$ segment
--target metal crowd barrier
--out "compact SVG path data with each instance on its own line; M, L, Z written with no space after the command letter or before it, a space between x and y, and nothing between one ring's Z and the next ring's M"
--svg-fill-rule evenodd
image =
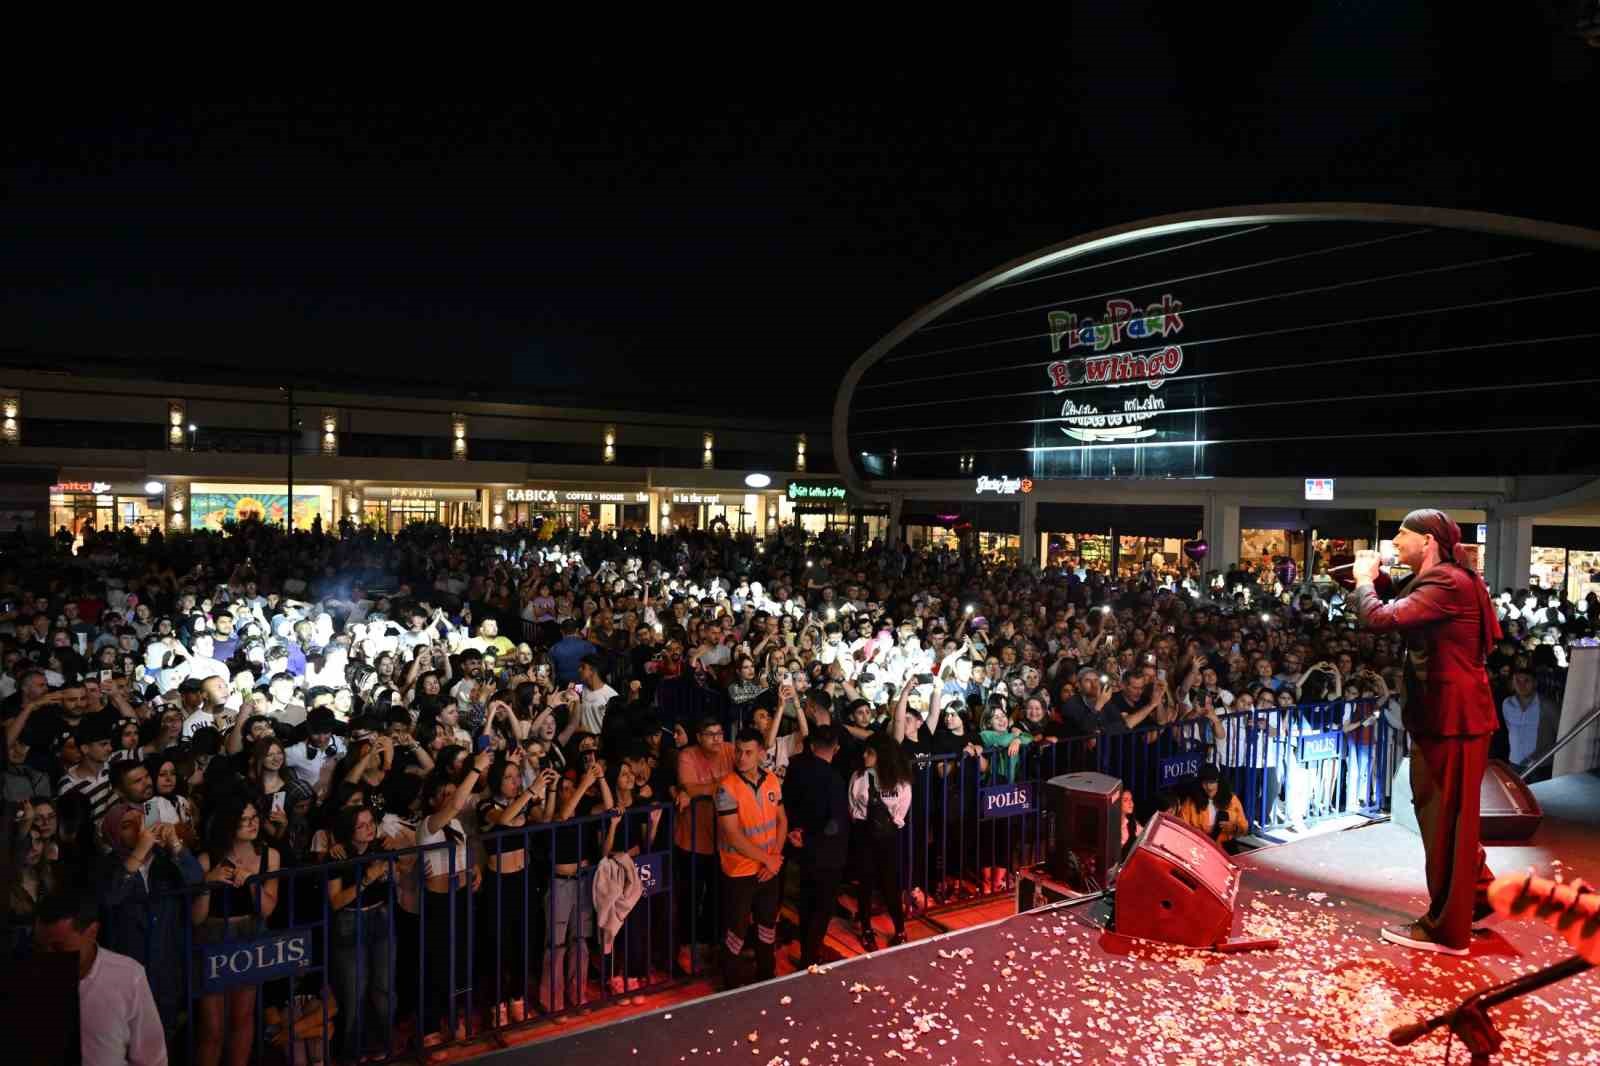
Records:
M331 910L327 882L354 864L347 860L281 869L247 883L257 911L265 884L278 884L278 909L265 921L224 911L199 927L182 921L180 958L165 959L154 919L147 931L147 966L182 971L155 975L153 985L176 976L184 1013L167 1024L187 1039L188 1062L197 1062L197 1014L207 997L255 986L253 1039L258 1062L268 1041L282 1045L291 1065L329 1062L336 1031L350 1048L393 1059L411 1053L395 1035L402 1018L413 1017L417 1033L441 1032L444 1046L459 1041L462 1021L476 1020L467 1038L521 1022L499 1007L521 1001L525 1021L568 1012L617 998L608 977L625 977L620 995L673 980L680 946L690 948L686 974L700 975L706 964L697 947L720 943L719 864L714 843L702 856L698 812L713 800L701 795L681 812L671 802L629 809L617 831L616 850L640 849L635 864L643 892L599 968L599 994L590 994L588 935L595 934L592 889L595 864L571 878L556 874L557 859L596 859L609 814L484 833L472 845L483 856L523 850L524 874L500 876L486 869L477 891L455 885L455 850L449 842L369 853L365 861L387 864L385 899L370 910ZM912 807L898 841L903 890L923 892L929 910L956 903L964 895L1006 892L1019 870L1045 859L1053 828L1043 785L1058 774L1088 769L1117 776L1133 791L1141 820L1153 809L1157 792L1184 788L1206 761L1216 763L1243 805L1254 831L1345 812L1375 815L1387 809L1389 780L1404 751L1404 737L1367 703L1342 701L1223 715L1220 738L1204 719L1026 746L1014 758L1001 749L916 759ZM424 856L443 855L454 887L428 902ZM162 898L188 905L211 888L203 883L150 901L152 919L163 911ZM689 817L688 850L676 846L675 829ZM279 1008L283 1022L269 1032L267 1006ZM295 1036L296 1020L317 1035Z
M1043 785L1056 775L1090 770L1118 778L1132 791L1141 822L1149 817L1161 792L1176 794L1189 787L1203 764L1214 763L1241 803L1253 831L1269 831L1341 814L1379 815L1388 809L1390 780L1405 751L1404 733L1386 722L1372 701L1337 701L1219 715L1220 738L1205 719L1139 727L1133 731L1028 744L1013 758L1002 749L986 749L981 757L965 753L918 758L914 767L913 803L901 841L902 883L908 891L921 890L931 910L958 902L961 898L1007 891L1019 870L1044 859L1053 828Z
M358 863L348 859L279 869L247 881L250 913L233 913L228 892L202 925L181 921L178 958L171 958L155 919L168 899L181 905L183 914L213 886L202 883L152 898L144 959L155 987L175 979L182 1013L163 1012L170 1042L181 1039L188 1063L215 1062L222 1049L200 1049L200 1011L222 1007L224 1035L240 1020L229 1013L231 990L255 988L252 1037L255 1061L261 1062L270 1042L292 1066L356 1059L365 1054L392 1060L415 1053L396 1034L401 1020L411 1018L417 1035L439 1031L443 1047L493 1030L633 995L637 988L669 983L678 936L710 935L692 925L681 931L676 923L673 836L678 811L669 803L629 808L617 830L614 851L640 850L634 861L642 893L600 961L598 995L590 990L588 937L598 937L592 890L609 813L484 833L473 844L487 856L523 849L523 874L499 876L484 865L477 890L456 884L455 847L449 842L367 853ZM373 862L386 864L385 898L367 908L331 909L328 881ZM444 860L453 886L446 894L427 892L424 857L430 853ZM577 856L591 861L572 878L556 874L557 860ZM262 920L262 891L269 884L277 885L277 908ZM521 1000L523 1020L500 1008ZM624 977L623 989L614 992L609 977ZM348 1053L334 1049L336 1032ZM267 1010L275 1009L275 1025L268 1026Z

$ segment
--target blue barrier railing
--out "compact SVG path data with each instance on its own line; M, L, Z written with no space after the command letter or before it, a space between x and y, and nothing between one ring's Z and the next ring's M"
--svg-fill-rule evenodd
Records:
M669 981L677 929L674 919L673 804L655 804L557 822L486 832L474 841L485 861L457 869L457 847L450 842L410 846L258 874L243 884L243 901L221 885L219 913L208 913L214 885L203 883L161 894L186 909L177 959L161 949L162 932L153 920L147 928L145 961L154 986L175 978L188 1024L182 1027L191 1064L214 1066L230 1044L230 1059L252 1054L260 1062L268 1041L284 1047L289 1062L353 1061L362 1056L390 1059L411 1053L397 1037L402 1022L412 1020L416 1035L437 1033L442 1046L521 1022L568 1012ZM589 937L598 935L593 888L609 826L613 854L630 853L641 894L600 959L599 993L590 992ZM358 869L386 887L333 909L329 884L346 889ZM428 890L428 856L449 886L443 892ZM178 1035L179 1018L170 1018L169 1037ZM691 920L687 935L706 935Z
M1133 792L1141 821L1154 809L1157 794L1189 786L1202 764L1214 763L1239 799L1253 831L1271 830L1341 813L1375 816L1387 810L1389 781L1405 750L1404 734L1385 720L1371 701L1338 701L1219 715L1220 737L1206 718L1140 727L1125 733L1027 743L1015 757L1001 749L918 758L912 808L901 843L902 882L909 891L920 890L933 907L1006 890L1019 869L1043 859L1053 833L1043 784L1059 774L1092 770L1118 778Z
M258 875L246 883L246 913L237 913L234 892L220 892L221 911L182 922L180 950L162 952L161 897L152 898L146 957L154 986L175 978L188 1019L189 1062L210 1066L220 1060L223 1040L251 1039L258 1057L269 1039L289 1045L290 1062L327 1061L336 1034L342 1058L407 1054L399 1033L408 1018L419 1034L437 1032L442 1043L619 998L673 979L675 961L685 975L699 975L707 966L699 947L721 942L720 880L709 795L685 805L663 804L484 833L472 841L474 860L462 871L452 843L413 845ZM935 907L1007 889L1019 870L1045 859L1053 829L1044 784L1058 774L1090 769L1117 776L1132 790L1143 818L1159 792L1183 785L1204 761L1217 763L1257 830L1344 812L1378 814L1388 807L1388 783L1404 750L1404 736L1366 703L1340 702L1220 715L1221 734L1202 719L1109 734L915 760L912 808L898 840L901 889ZM599 961L599 994L589 991L589 938L598 935L593 890L610 824L612 851L631 853L642 894ZM384 888L334 909L328 888L368 862ZM163 895L188 910L214 887L203 883ZM426 879L429 855L449 887L430 893ZM266 907L268 885L276 886L276 908Z

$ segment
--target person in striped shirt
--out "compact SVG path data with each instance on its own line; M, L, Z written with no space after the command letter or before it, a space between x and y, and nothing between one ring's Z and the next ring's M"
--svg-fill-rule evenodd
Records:
M64 795L70 792L79 792L89 799L95 820L102 818L112 802L113 793L106 766L112 752L112 723L106 713L84 717L73 732L80 753L80 760L67 770L58 783L57 794Z

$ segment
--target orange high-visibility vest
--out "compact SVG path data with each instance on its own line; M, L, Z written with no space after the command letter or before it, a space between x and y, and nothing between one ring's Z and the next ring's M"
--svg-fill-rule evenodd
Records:
M755 785L734 771L725 776L719 784L716 805L719 816L729 812L728 808L736 803L739 826L746 840L766 854L778 851L778 818L781 807L781 787L776 776L763 772ZM724 839L719 842L721 869L730 877L755 876L762 868L761 864L749 858ZM727 832L719 824L719 837Z

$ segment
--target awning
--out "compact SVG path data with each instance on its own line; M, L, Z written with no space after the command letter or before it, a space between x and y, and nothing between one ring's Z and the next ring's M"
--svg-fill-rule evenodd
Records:
M919 501L907 501L901 515L901 526L939 526L947 528L969 523L975 531L1016 535L1020 530L1020 503L976 503L968 501Z
M1559 547L1575 550L1600 551L1600 526L1534 525L1532 531L1532 547Z
M1319 537L1356 538L1371 538L1376 524L1376 511L1355 509L1285 508L1268 508L1242 507L1240 513L1240 529L1300 530L1313 528Z
M1203 508L1198 506L1172 505L1149 506L1059 503L1040 502L1037 508L1037 527L1040 532L1075 533L1102 533L1114 529L1120 535L1191 539L1200 533L1204 519Z

